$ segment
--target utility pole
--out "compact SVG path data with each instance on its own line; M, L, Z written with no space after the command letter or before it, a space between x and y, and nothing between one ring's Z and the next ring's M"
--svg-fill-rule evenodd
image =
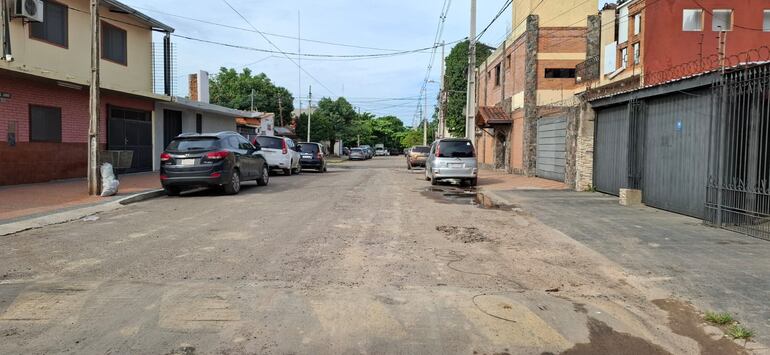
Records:
M253 88L251 91L251 111L253 112L255 111L254 106L254 99L255 91Z
M446 102L445 81L445 43L446 42L442 41L441 60L441 79L439 101L439 117L438 127L437 138L444 138L445 126L445 106Z
M98 195L100 192L98 167L99 159L99 139L98 134L99 130L100 108L100 45L100 29L99 0L90 0L91 37L90 41L91 57L91 72L90 89L89 112L88 149L88 172L87 170L89 195Z
M279 114L281 127L284 127L283 115L282 98L280 97L278 98L279 110Z
M298 116L301 116L302 110L302 98L301 100L302 94L302 82L301 78L302 76L301 57L301 23L300 10L298 10L298 39L297 37L298 45L297 61L298 65L298 86L299 92L297 101L299 106L298 110L299 114ZM309 126L308 128L308 136L309 134ZM309 137L308 140L309 143Z
M466 138L470 140L475 145L474 137L475 115L475 90L476 48L476 8L477 0L471 0L471 23L469 39L470 40L469 49L468 87L467 92L466 125Z
M307 142L311 142L311 137L310 133L311 125L311 119L310 114L311 116L312 100L312 84L309 88L309 93L307 117ZM300 111L300 115L301 117L301 113Z
M427 99L427 87L424 92L424 96L423 125L423 144L424 146L428 145L428 114L427 110L428 106Z

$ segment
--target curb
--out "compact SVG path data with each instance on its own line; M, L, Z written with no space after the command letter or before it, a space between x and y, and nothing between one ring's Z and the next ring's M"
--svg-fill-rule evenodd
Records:
M85 217L104 212L116 210L124 206L134 203L147 200L164 195L165 191L161 189L134 194L116 201L112 201L101 204L93 205L43 216L0 225L0 236L5 236L57 224L61 224L81 219Z

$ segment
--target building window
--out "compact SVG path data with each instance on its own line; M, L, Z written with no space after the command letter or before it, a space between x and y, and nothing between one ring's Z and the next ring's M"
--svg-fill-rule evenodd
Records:
M642 27L641 18L641 14L636 14L634 17L634 35L639 35L641 31L641 25Z
M572 68L545 68L545 78L557 78L561 79L566 78L576 78L576 69Z
M61 109L57 107L49 107L33 105L29 105L29 112L30 118L29 127L29 133L30 141L37 142L62 142L62 132Z
M625 68L627 67L628 59L628 48L623 48L621 51L620 59L621 61L621 68Z
M102 58L123 65L127 65L127 32L122 29L105 22L102 22Z
M628 41L629 33L629 9L627 6L620 9L619 14L618 20L619 24L618 33L618 42L623 43Z
M67 48L68 46L68 6L51 1L44 2L44 22L34 22L30 23L30 37L56 45Z
M634 64L636 65L640 64L640 55L641 57L640 48L640 43L636 43L633 45L634 55Z
M763 29L765 32L770 32L770 10L764 10L764 14Z
M501 84L501 64L497 64L494 69L495 77L495 86L500 86Z
M731 31L733 26L732 23L733 15L733 11L728 9L714 9L713 12L712 30L717 32L724 31Z
M196 114L196 132L200 134L201 133L203 133L203 127L202 129L203 121L202 114Z
M684 9L683 12L683 31L703 31L703 9Z
M506 60L506 71L509 71L511 67L511 55L507 55Z

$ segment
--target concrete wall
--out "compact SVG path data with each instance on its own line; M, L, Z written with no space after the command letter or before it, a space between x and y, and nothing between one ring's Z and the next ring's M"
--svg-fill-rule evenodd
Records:
M235 117L194 111L189 109L181 109L172 104L162 103L157 103L155 107L155 114L153 122L153 152L154 150L153 167L154 170L159 170L160 166L159 156L165 150L164 141L164 122L163 113L166 109L178 111L182 111L182 133L196 133L196 114L201 113L203 118L202 123L202 131L205 133L213 133L223 131L236 131L236 126Z
M526 29L526 17L533 14L539 16L541 27L585 27L587 16L596 14L598 7L598 0L522 0L514 2L513 15L513 38L519 37Z
M90 20L88 0L59 0L59 2L68 6L68 46L65 48L29 37L30 26L23 24L21 19L12 19L10 26L12 52L14 58L13 62L0 61L0 69L4 69L31 74L51 79L86 85L90 82ZM113 90L141 95L151 95L153 91L152 78L152 32L149 27L136 21L134 17L123 14L111 12L102 5L100 12L104 21L127 32L127 66L101 59L101 87Z

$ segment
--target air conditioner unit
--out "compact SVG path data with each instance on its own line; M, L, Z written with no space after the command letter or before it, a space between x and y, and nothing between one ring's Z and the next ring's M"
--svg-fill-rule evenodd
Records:
M44 18L44 7L43 0L16 0L14 10L14 17L20 17L32 22L43 22Z

